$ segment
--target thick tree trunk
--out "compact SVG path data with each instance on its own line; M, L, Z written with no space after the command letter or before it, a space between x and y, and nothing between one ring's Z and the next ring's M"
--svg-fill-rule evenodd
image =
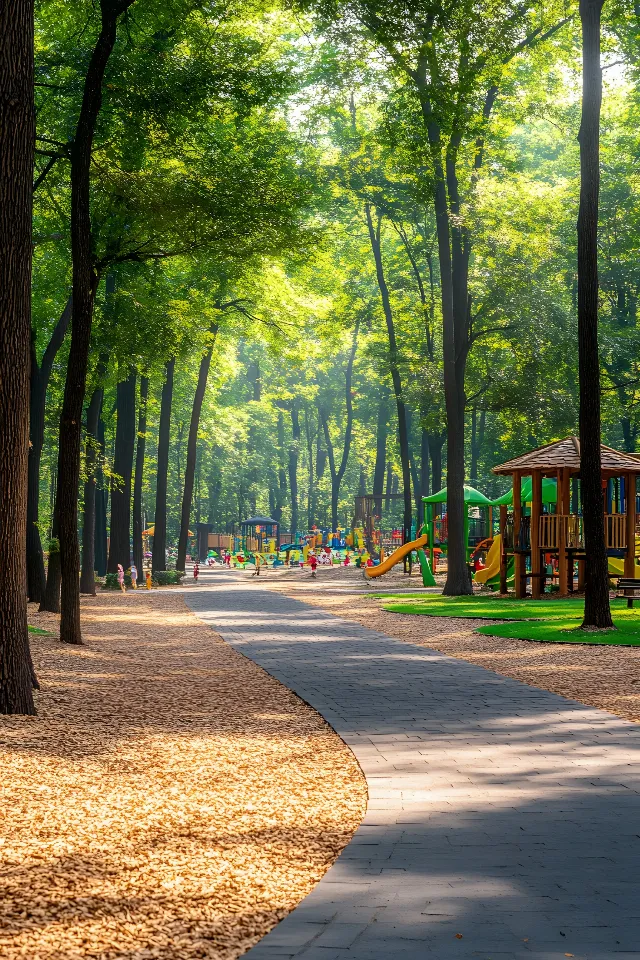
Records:
M133 509L133 558L138 571L138 583L144 584L145 580L143 568L143 546L142 533L143 529L142 496L147 422L147 406L149 379L145 376L141 376L140 385L140 396L137 443L134 480Z
M100 459L96 473L96 484L95 533L95 568L98 576L103 577L107 573L108 551L107 524L107 502L108 494L101 462L104 457L105 445L105 435L104 422L100 414L98 421L97 438L98 452Z
M289 450L288 472L289 476L289 484L291 503L291 531L292 541L294 541L298 531L298 514L299 510L298 497L298 464L301 434L299 418L299 413L296 401L294 400L291 408L292 434L292 438Z
M33 341L31 349L30 416L30 441L28 471L27 530L27 581L28 597L31 602L41 602L45 587L45 573L42 547L38 523L39 517L40 469L41 457L44 439L46 395L55 357L63 342L72 315L72 300L70 296L51 335L39 368Z
M478 467L480 455L483 446L486 420L486 410L483 408L480 412L480 416L478 419L477 409L474 405L472 412L470 474L470 483L475 486L478 481Z
M600 45L602 0L581 0L579 9L582 27L583 87L581 125L579 134L581 182L578 224L578 331L580 412L581 483L586 560L585 607L583 628L609 629L613 627L609 598L608 567L604 527L604 511L601 477L600 373L598 343L598 253L597 249L599 190L599 133L602 92L602 77L600 61Z
M32 0L6 0L0 7L0 201L0 568L2 579L2 606L0 620L0 714L35 714L32 687L35 680L30 654L27 627L26 576L27 488L29 434L29 388L31 309L32 207L34 156L33 54L34 33Z
M383 269L380 240L381 219L379 216L376 228L373 223L370 206L367 202L365 210L370 239L376 270L377 280L387 327L389 346L389 361L398 417L398 434L402 471L404 502L403 521L403 539L406 543L411 539L412 509L411 475L406 412L403 396L399 367L399 354L397 346L393 316L389 294Z
M152 553L152 571L166 571L167 523L167 496L171 417L175 362L175 358L171 358L166 364L165 373L165 380L162 391L158 441L157 462L156 497L153 544Z
M84 486L84 501L82 531L82 565L80 581L80 593L95 595L95 538L96 516L96 478L95 474L96 452L99 419L101 414L103 398L103 388L100 384L93 392L87 411L86 424L86 478Z
M107 571L115 574L120 563L125 570L130 566L131 558L130 536L131 532L131 493L136 426L135 421L136 371L132 370L126 380L117 384L116 398L117 418L113 469L115 476L111 489L110 545Z
M201 360L197 385L194 398L188 439L180 529L176 565L177 570L184 571L186 564L186 553L192 501L197 452L197 440L201 411L206 389L212 355L218 328L216 324L211 330L212 341L206 353Z
M60 637L63 643L82 644L80 616L79 571L80 567L77 523L82 413L84 400L94 301L98 278L93 267L90 204L91 158L96 123L101 109L104 72L115 43L117 19L134 0L101 0L101 29L88 66L78 122L70 151L71 165L71 242L73 273L72 293L73 298L72 336L62 410L58 464L58 494L62 579Z

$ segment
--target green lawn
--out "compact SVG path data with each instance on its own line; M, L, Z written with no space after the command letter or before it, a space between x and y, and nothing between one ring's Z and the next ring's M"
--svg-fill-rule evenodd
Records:
M616 631L599 633L577 629L584 610L582 599L527 600L481 595L470 597L444 597L440 595L414 595L416 596L398 595L398 602L384 603L384 609L395 613L456 618L494 619L502 622L477 628L478 634L544 642L640 646L640 605L629 610L624 599L612 600L611 605Z
M393 601L382 606L389 612L417 615L506 620L522 620L551 618L578 619L582 617L583 607L583 600L518 600L514 598L503 598L481 595L462 597L444 597L438 594L422 595L401 597L396 600L387 596L383 599Z
M640 612L631 617L616 609L614 613L614 620L617 630L609 632L596 632L577 629L573 619L558 619L541 621L531 621L505 622L489 626L479 627L475 632L480 634L515 639L557 643L579 643L609 645L640 646Z
M41 635L51 635L48 631L29 625L28 626L28 631L31 633Z

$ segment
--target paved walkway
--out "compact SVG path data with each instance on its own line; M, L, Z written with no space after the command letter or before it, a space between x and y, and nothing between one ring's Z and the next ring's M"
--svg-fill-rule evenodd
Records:
M404 643L281 595L231 573L216 572L212 588L187 591L186 598L193 610L238 650L255 661L317 709L352 748L368 780L369 802L366 818L345 851L303 903L246 955L252 960L512 960L518 958L597 960L640 960L640 726L420 647Z

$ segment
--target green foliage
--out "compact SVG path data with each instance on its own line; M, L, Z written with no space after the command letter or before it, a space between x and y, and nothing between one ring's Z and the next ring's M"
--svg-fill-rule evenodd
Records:
M185 575L184 572L172 570L165 571L156 571L153 575L153 583L157 586L180 585L182 582Z

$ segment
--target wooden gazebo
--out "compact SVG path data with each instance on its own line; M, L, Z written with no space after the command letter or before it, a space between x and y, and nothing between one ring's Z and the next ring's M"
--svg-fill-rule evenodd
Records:
M534 598L540 598L544 588L545 573L544 555L558 558L559 595L566 595L573 590L573 563L578 562L578 584L581 589L584 584L585 556L579 480L580 472L580 444L577 437L572 436L533 450L494 468L493 473L513 476L513 514L508 517L506 504L500 507L500 531L502 538L501 567L501 590L506 591L508 557L514 557L515 590L517 598L526 596L527 579L531 578L531 593ZM624 558L624 576L633 577L635 568L636 494L636 479L640 469L640 460L601 444L602 482L605 501L605 533L608 555ZM557 482L556 513L544 513L542 501L542 481L544 477L556 478ZM532 481L530 512L522 505L522 478L530 476ZM617 480L614 499L606 493L610 480Z

